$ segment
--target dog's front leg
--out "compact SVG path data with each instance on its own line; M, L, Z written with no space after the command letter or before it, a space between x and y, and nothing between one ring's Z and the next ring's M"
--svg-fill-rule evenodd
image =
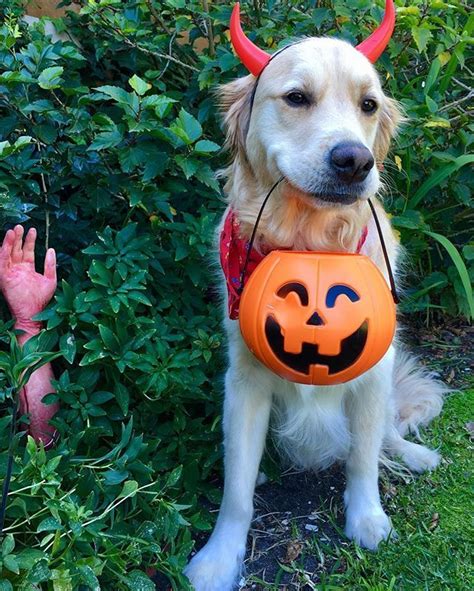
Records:
M225 477L223 499L215 528L208 542L190 562L185 572L197 591L231 591L239 574L245 551L247 535L253 513L253 495L259 466L265 443L271 405L271 387L269 378L265 371L254 366L241 368L230 368L227 373L224 412Z
M376 549L380 541L387 538L391 530L391 522L381 506L378 483L379 460L388 409L388 399L392 382L393 356L390 351L383 360L362 380L352 388L347 407L351 433L351 447L346 466L347 483L344 497L346 508L346 535L361 545L370 549Z

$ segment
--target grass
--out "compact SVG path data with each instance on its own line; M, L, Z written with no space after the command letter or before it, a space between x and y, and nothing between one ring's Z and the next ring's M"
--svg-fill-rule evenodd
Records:
M384 504L398 534L398 540L384 542L376 553L369 552L344 539L342 535L336 541L326 538L323 544L320 534L303 537L297 525L292 524L290 544L298 544L301 549L297 558L287 563L279 562L279 568L271 581L251 575L247 580L247 589L266 591L297 591L316 590L321 591L352 590L383 591L387 590L408 591L464 591L474 588L473 550L474 546L473 515L472 442L466 424L474 419L474 389L448 396L442 415L425 432L425 444L441 450L443 461L437 470L405 481L392 476L383 478L382 489L385 493ZM332 527L339 528L335 519Z

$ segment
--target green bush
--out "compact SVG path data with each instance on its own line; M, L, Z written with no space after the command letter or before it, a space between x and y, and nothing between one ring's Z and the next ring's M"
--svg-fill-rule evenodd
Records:
M179 591L188 588L180 572L192 547L190 530L209 529L212 517L200 505L200 498L216 499L216 489L211 483L220 465L219 391L223 367L218 296L213 277L214 229L224 204L213 172L227 161L218 151L223 140L211 92L215 85L246 73L230 49L226 34L232 3L210 3L210 20L201 3L181 0L97 0L54 24L80 43L50 42L41 23L28 29L19 19L22 2L2 1L0 35L0 220L5 227L18 222L37 226L43 243L57 248L61 282L55 299L42 316L48 331L36 347L62 351L63 358L55 363L57 396L62 409L55 422L61 434L60 444L48 453L21 435L15 452L15 466L3 545L1 589L154 589L145 569L154 567ZM464 62L474 20L460 1L399 3L396 35L379 65L388 93L402 101L409 119L387 163L388 207L414 265L404 309L408 311L472 315L473 244L469 244L470 146L473 137L467 116L468 70ZM370 0L324 1L317 2L256 2L244 4L245 27L262 47L274 49L291 37L312 34L339 36L354 42L368 35L383 11ZM4 309L1 401L6 409L18 388L12 377L22 353L8 347L11 325ZM10 416L5 411L0 419L0 470L4 473ZM195 52L192 42L213 37L210 49Z

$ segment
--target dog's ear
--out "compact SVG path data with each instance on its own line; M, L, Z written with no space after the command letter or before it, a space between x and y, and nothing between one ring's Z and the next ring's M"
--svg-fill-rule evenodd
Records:
M240 78L219 87L216 93L218 98L219 104L224 117L224 122L226 134L225 148L231 150L233 154L245 152L245 140L249 123L252 90L255 80L253 76L249 75L245 77Z
M388 153L390 147L390 143L396 132L398 126L404 119L399 104L391 98L385 97L382 108L378 127L374 145L374 153L377 163L382 164Z

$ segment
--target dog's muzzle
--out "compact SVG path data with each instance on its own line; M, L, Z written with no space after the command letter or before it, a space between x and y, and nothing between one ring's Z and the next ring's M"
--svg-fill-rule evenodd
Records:
M332 172L336 175L338 180L346 184L351 185L363 182L367 177L374 165L375 161L370 150L362 144L354 142L344 142L339 144L330 151L330 165Z

